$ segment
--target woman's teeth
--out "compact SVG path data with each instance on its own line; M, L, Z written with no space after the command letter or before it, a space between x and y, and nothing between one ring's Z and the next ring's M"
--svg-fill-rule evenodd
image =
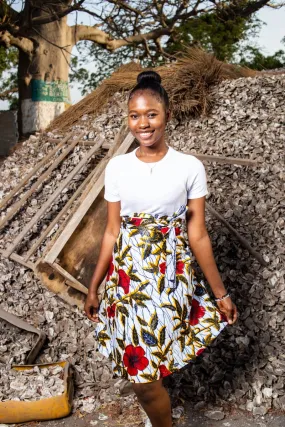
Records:
M152 135L153 132L146 132L144 133L140 133L140 137L142 138L146 138Z

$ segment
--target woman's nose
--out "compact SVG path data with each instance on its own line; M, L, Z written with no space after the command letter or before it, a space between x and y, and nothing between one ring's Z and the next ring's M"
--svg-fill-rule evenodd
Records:
M142 115L139 121L139 126L140 128L144 128L149 126L148 118L143 116Z

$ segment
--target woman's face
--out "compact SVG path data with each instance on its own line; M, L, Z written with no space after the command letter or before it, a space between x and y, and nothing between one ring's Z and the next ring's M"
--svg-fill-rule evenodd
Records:
M164 141L164 137L166 122L166 116L164 104L157 99L150 91L146 90L142 91L138 91L130 100L128 106L128 123L130 131L140 144L140 145L150 147L148 146L158 145Z

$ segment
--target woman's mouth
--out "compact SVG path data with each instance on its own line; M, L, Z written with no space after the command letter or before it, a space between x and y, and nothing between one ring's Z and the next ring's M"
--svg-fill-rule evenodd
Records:
M140 139L145 140L146 140L150 139L154 132L155 131L147 131L145 132L139 132L139 135Z

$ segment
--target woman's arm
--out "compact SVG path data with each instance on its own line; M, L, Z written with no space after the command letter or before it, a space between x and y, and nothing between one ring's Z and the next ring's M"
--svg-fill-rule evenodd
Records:
M188 200L187 229L189 243L192 250L216 298L222 298L227 292L220 275L214 258L211 242L205 224L205 197ZM218 307L226 316L230 324L235 322L237 318L237 311L236 307L229 297L218 303Z
M107 202L107 222L101 245L98 261L91 280L84 309L88 318L93 321L98 322L98 310L99 304L97 292L99 287L106 275L112 255L113 248L119 234L121 221L120 214L120 202Z

